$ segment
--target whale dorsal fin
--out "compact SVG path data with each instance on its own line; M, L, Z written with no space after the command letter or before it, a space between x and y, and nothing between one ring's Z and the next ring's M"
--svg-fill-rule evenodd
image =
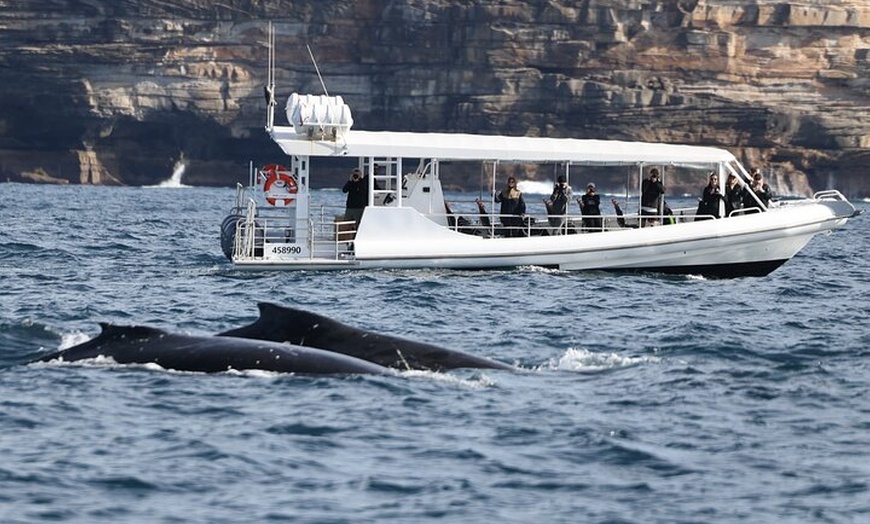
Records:
M259 302L258 306L260 318L265 321L280 321L282 322L293 321L309 323L319 321L337 323L338 322L322 315L308 311L291 307L284 306L266 302Z
M265 338L271 340L284 339L280 341L289 341L296 344L306 345L301 341L313 331L325 329L330 330L340 327L350 329L354 329L337 321L319 314L304 310L260 301L258 305L260 316L257 323L264 332L269 334ZM278 333L283 333L285 337L278 337Z

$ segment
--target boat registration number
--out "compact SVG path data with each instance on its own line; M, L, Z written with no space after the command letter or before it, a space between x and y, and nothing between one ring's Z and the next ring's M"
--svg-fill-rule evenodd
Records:
M302 250L301 246L290 244L283 244L279 245L276 245L271 248L270 253L274 255L298 255L302 253Z

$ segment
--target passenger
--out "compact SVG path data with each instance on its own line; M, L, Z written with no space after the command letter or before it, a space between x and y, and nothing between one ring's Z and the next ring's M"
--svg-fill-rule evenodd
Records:
M627 226L624 218L624 214L619 204L616 199L611 199L611 202L614 208L615 213L617 217L616 219L618 226L623 228Z
M739 181L733 173L728 176L726 183L725 196L725 210L726 216L730 216L734 211L743 209L743 205L746 195L747 190Z
M444 204L447 222L449 227L452 228L461 233L473 235L480 235L484 232L464 216L455 213L448 201L444 200Z
M353 220L358 228L364 209L368 201L368 187L367 178L363 176L358 168L353 170L348 181L343 185L342 192L347 193L345 219L348 221Z
M383 185L379 178L381 176L380 167L378 164L374 164L372 169L373 181L374 181L373 186L375 190L383 190ZM392 193L387 193L383 200L383 205L388 205L395 199Z
M720 203L724 198L721 194L718 175L710 172L708 185L704 187L703 193L696 212L696 221L707 220L713 218L721 218Z
M583 217L582 221L584 230L593 232L602 230L602 221L600 207L600 196L596 191L596 187L594 183L589 183L586 189L586 193L578 199Z
M753 193L764 206L763 211L768 207L773 195L769 186L763 180L762 173L756 168L751 169L752 182L746 194L744 201L744 208L757 208L758 204L752 195Z
M492 226L488 215L488 212L483 201L479 197L475 201L478 208L480 220L481 225L488 228Z
M668 225L672 225L677 223L677 218L673 211L665 201L663 207L663 218L664 224Z
M660 178L659 171L657 168L652 168L648 179L644 180L642 184L641 203L641 215L658 215L662 200L665 190ZM644 221L646 226L655 225L656 219L651 218Z
M515 177L508 177L508 184L506 188L495 195L495 202L501 204L500 211L500 220L505 229L504 236L524 236L522 229L524 216L526 211L526 206L522 194L517 188L517 183Z
M372 172L374 179L374 188L379 190L384 188L379 179L381 175L380 170L380 166L374 163Z
M545 205L549 216L549 223L551 227L556 228L553 234L560 234L564 233L564 227L566 223L567 204L572 194L572 188L567 184L565 176L560 175L557 180L550 198L544 200Z

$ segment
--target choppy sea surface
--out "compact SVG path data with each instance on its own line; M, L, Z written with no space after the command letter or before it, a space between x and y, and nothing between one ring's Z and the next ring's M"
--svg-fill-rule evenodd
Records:
M219 223L233 202L232 189L49 187L6 183L0 191L0 522L138 523L357 522L870 523L870 267L866 215L832 234L817 237L794 259L767 277L723 280L641 274L569 273L530 267L511 271L234 272L219 250ZM301 307L358 327L430 342L520 365L524 372L466 370L374 376L301 376L264 373L195 374L105 363L25 365L34 357L96 336L99 322L149 325L181 333L208 335L254 321L259 300Z

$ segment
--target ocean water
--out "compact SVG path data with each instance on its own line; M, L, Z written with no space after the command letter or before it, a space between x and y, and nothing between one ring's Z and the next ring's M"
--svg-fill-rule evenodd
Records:
M485 272L429 271L245 273L233 271L219 250L218 228L235 195L228 189L57 187L0 183L0 523L474 522L714 523L870 523L870 265L866 215L852 221L843 229L817 238L794 259L766 278L720 280L642 274L570 273L531 268ZM445 373L318 377L246 372L208 375L106 363L25 365L31 358L96 336L99 322L149 325L183 333L211 334L253 321L259 300L302 307L359 327L425 341L514 363L524 371L458 370ZM340 194L320 192L319 197L340 201Z

